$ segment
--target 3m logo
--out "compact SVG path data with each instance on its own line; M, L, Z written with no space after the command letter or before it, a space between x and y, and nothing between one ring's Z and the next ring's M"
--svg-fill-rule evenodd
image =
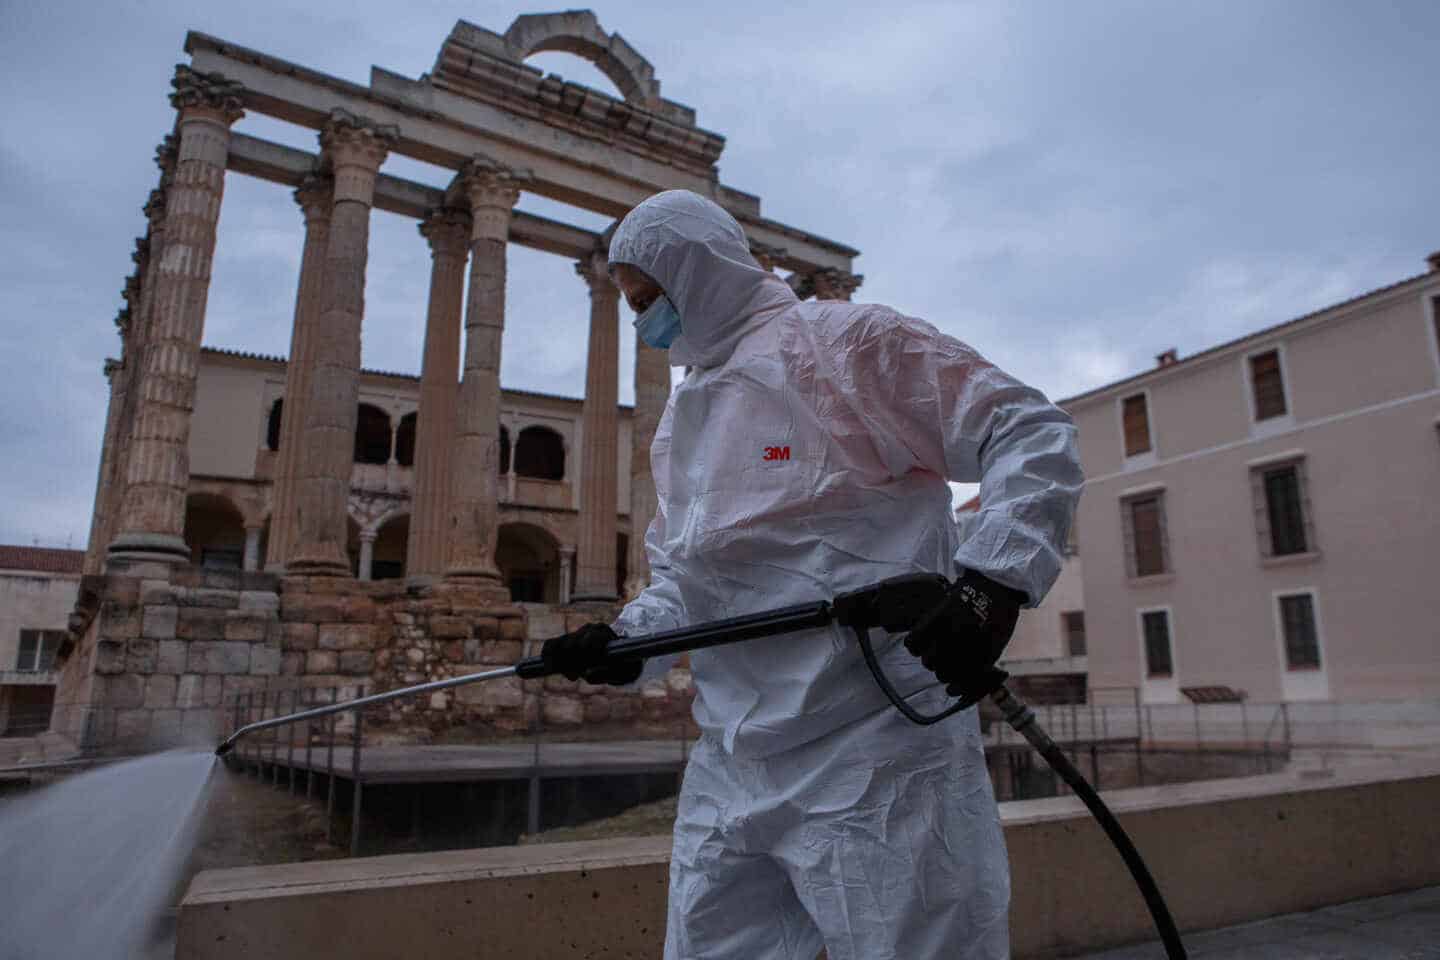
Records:
M790 447L788 446L769 446L764 448L763 461L790 460Z

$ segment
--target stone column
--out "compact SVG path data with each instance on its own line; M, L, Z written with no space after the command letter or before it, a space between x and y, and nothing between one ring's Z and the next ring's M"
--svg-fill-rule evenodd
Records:
M451 208L434 209L418 227L432 249L432 268L416 427L413 505L407 547L407 577L439 576L446 571L446 527L450 517L451 471L451 444L455 434L458 389L461 312L471 218L467 211Z
M365 531L360 534L360 548L358 578L362 581L368 581L372 580L374 546L378 533L373 531Z
M125 399L124 390L123 362L108 358L102 367L109 386L106 420L92 512L92 520L83 569L84 574L99 574L102 567L102 551L106 544L103 539L107 522L108 492L118 451L119 422Z
M398 132L394 127L379 125L336 109L321 135L321 146L333 169L333 203L321 285L318 326L300 450L298 501L298 537L286 560L287 573L347 577L351 571L346 553L348 496L350 492L357 412L361 330L370 211L377 172Z
M282 409L279 445L273 482L270 532L265 561L267 569L281 573L297 532L297 517L301 451L304 444L304 428L319 325L320 296L334 200L332 182L327 178L310 174L293 194L304 218L305 232Z
M176 70L172 103L178 111L178 157L165 205L165 249L157 269L144 367L135 386L139 398L117 534L109 549L111 559L183 562L190 556L183 535L189 468L187 448L213 253L227 161L230 127L243 113L240 102L241 87L217 74L201 75L182 65Z
M245 540L242 564L242 569L248 572L258 570L260 565L260 541L263 528L259 526L246 526L245 531Z
M608 276L605 256L598 251L577 265L577 271L589 285L591 308L585 396L582 413L582 438L577 566L573 600L615 601L616 597L618 381L618 290Z
M628 577L625 586L626 599L632 598L649 585L649 568L644 543L645 535L657 509L657 498L651 466L650 449L660 419L670 394L671 380L668 352L648 347L637 336L634 376L635 398L631 430L630 499L631 534L628 547Z
M571 561L575 553L574 548L559 547L560 570L559 604L569 604L572 589L571 578Z
M505 302L506 251L510 221L524 179L511 171L477 156L459 175L456 182L469 203L472 220L469 289L465 320L466 337L464 362L452 455L452 477L447 574L448 578L478 578L499 586L500 574L494 560L497 532L498 426L500 407L499 373Z

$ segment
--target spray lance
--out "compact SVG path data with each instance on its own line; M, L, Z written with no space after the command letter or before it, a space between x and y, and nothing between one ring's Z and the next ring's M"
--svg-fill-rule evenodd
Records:
M908 630L943 600L950 583L939 574L912 574L891 578L870 586L836 596L833 600L796 605L637 637L622 637L608 645L606 661L635 661L789 633L834 623L852 630L874 680L894 706L911 721L924 725L936 723L965 707L960 702L934 715L922 714L907 703L882 672L867 631L877 627L893 633ZM1127 834L1090 784L1042 728L1030 708L1005 685L1008 673L992 666L986 678L990 698L1011 728L1024 737L1085 804L1120 854L1142 894L1169 958L1176 960L1187 956L1174 922L1154 880ZM560 672L542 655L526 657L514 665L393 690L248 724L237 729L216 748L217 757L227 754L241 737L261 729L284 725L406 697L511 676L532 680Z

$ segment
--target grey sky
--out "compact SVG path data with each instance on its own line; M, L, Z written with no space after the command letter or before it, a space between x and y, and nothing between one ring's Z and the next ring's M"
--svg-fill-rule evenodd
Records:
M760 195L766 215L862 249L860 295L924 317L1058 398L1139 370L1172 345L1184 354L1422 270L1424 255L1440 247L1435 91L1440 89L1440 6L1430 2L986 3L739 3L676 10L674 2L594 5L603 27L620 33L654 64L665 96L694 106L701 126L727 136L722 182ZM413 77L425 72L457 17L502 32L517 14L568 6L422 2L276 3L29 3L0 0L0 483L0 542L85 545L105 409L104 357L120 353L113 320L145 199L157 176L151 153L174 119L166 97L186 29L197 29L363 84L372 63ZM284 189L233 174L227 181L205 336L206 344L281 354L287 351L302 233L298 210ZM578 395L583 388L587 297L569 262L512 246L502 380L508 386ZM428 280L428 253L412 222L380 212L374 216L364 338L366 366L417 373ZM614 90L587 62L548 53L531 62L572 80ZM314 133L251 116L236 129L314 149ZM603 219L526 196L521 207L591 227ZM447 172L398 157L385 169L442 186ZM630 402L630 366L624 363L620 399ZM622 323L622 356L629 358L633 332Z

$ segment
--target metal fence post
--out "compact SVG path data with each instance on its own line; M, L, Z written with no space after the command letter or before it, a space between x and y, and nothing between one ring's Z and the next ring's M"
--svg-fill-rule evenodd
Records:
M328 716L327 747L327 820L326 838L327 842L333 842L333 828L335 796L334 748L336 721L337 714L333 713ZM338 702L338 688L332 685L330 689L330 704Z
M353 789L351 845L350 853L352 857L358 856L361 838L362 786L360 772L360 755L364 708L358 708L353 711L354 716L352 748L352 767ZM357 689L357 700L365 695L365 687L361 684Z
M287 741L287 754L288 790L289 794L293 795L295 791L295 775L294 756L296 724L287 725L288 736ZM298 712L300 708L300 692L298 682L292 690L291 707L292 712Z
M306 791L305 795L307 800L311 799L313 795L313 783L314 771L312 763L312 753L314 733L314 719L306 721L305 732L305 767ZM314 705L313 687L312 692L307 707Z

